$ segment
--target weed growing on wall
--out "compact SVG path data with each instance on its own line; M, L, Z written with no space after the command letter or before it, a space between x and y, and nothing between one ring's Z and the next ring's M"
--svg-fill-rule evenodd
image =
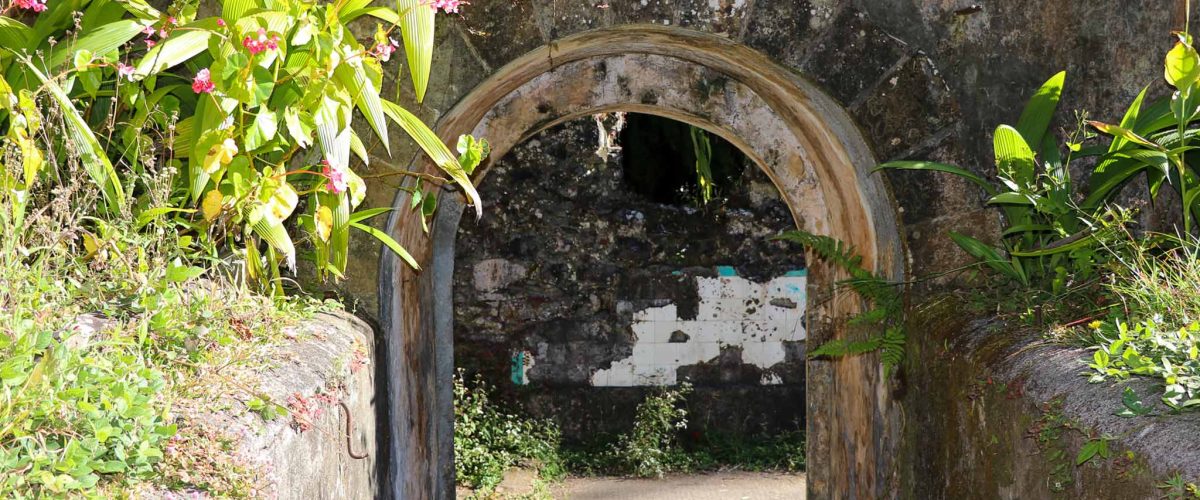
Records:
M810 351L809 357L859 355L867 352L880 351L885 374L889 375L903 360L906 335L904 328L904 307L901 288L862 266L862 257L855 254L853 249L840 240L796 230L783 233L779 238L799 243L822 259L850 274L850 278L840 282L838 286L847 286L869 303L867 310L848 319L849 324L870 327L881 331L865 340L857 341L834 339Z

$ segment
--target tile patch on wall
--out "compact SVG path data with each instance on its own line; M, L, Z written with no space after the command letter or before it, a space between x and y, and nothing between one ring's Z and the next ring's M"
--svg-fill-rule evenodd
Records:
M785 361L785 342L801 341L806 339L802 321L806 299L806 273L802 270L792 271L763 283L757 283L738 276L732 267L718 267L718 278L696 277L699 300L698 311L694 319L681 319L674 304L643 309L634 313L632 326L636 339L631 356L613 363L610 368L596 371L590 378L593 386L652 386L677 384L677 368L711 361L721 355L722 349L740 348L742 362L765 370L760 384L769 385L781 383L779 377L766 371L776 364Z

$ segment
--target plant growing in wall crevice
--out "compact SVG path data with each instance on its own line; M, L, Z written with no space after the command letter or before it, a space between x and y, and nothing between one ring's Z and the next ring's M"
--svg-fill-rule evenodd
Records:
M904 326L904 307L902 289L885 278L863 267L861 255L856 255L853 248L842 241L826 236L796 230L783 233L777 238L798 243L811 251L819 258L848 273L851 277L840 282L837 286L847 286L868 303L866 310L847 319L850 325L875 329L880 331L864 340L833 339L808 352L810 357L837 357L862 354L879 350L886 378L903 360L907 335Z

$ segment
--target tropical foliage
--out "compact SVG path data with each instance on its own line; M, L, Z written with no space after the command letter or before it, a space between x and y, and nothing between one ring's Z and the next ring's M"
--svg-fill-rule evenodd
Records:
M428 79L436 7L414 1L400 1L400 11L358 0L328 3L276 0L226 0L214 15L199 17L195 5L180 3L162 12L141 1L71 0L40 5L41 13L30 10L19 19L0 17L0 62L5 63L0 85L0 131L18 148L20 168L2 179L5 190L27 192L42 180L54 177L63 162L79 162L102 193L97 214L133 213L143 224L162 219L184 234L179 244L201 257L237 256L248 282L278 284L280 263L295 267L296 241L303 238L313 245L312 259L319 274L337 276L344 273L350 227L366 230L415 266L408 253L385 234L362 223L384 210L355 211L366 194L365 181L351 169L351 154L368 165L368 140L387 154L393 146L388 124L396 125L415 141L479 207L478 196L467 175L487 153L487 142L463 139L458 157L412 113L382 96L383 66L398 46L393 34L401 31L418 101L423 97ZM364 41L355 40L349 22L376 20L376 34ZM175 178L169 192L151 193L145 178L166 174ZM444 9L457 8L457 2L439 2ZM358 135L368 129L373 138Z

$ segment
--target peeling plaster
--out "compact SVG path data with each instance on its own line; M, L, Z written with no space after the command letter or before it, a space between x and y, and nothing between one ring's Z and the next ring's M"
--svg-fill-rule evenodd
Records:
M725 349L738 348L743 363L753 365L763 370L761 385L774 385L783 382L779 376L770 372L771 367L786 360L784 342L805 340L806 336L803 321L807 276L804 271L793 271L764 283L757 283L738 276L732 267L720 266L717 278L698 277L695 282L700 300L696 319L682 319L675 304L648 308L634 312L632 328L637 337L630 357L614 362L610 368L596 371L591 380L593 386L645 386L674 385L678 383L677 370L681 367L714 361Z

